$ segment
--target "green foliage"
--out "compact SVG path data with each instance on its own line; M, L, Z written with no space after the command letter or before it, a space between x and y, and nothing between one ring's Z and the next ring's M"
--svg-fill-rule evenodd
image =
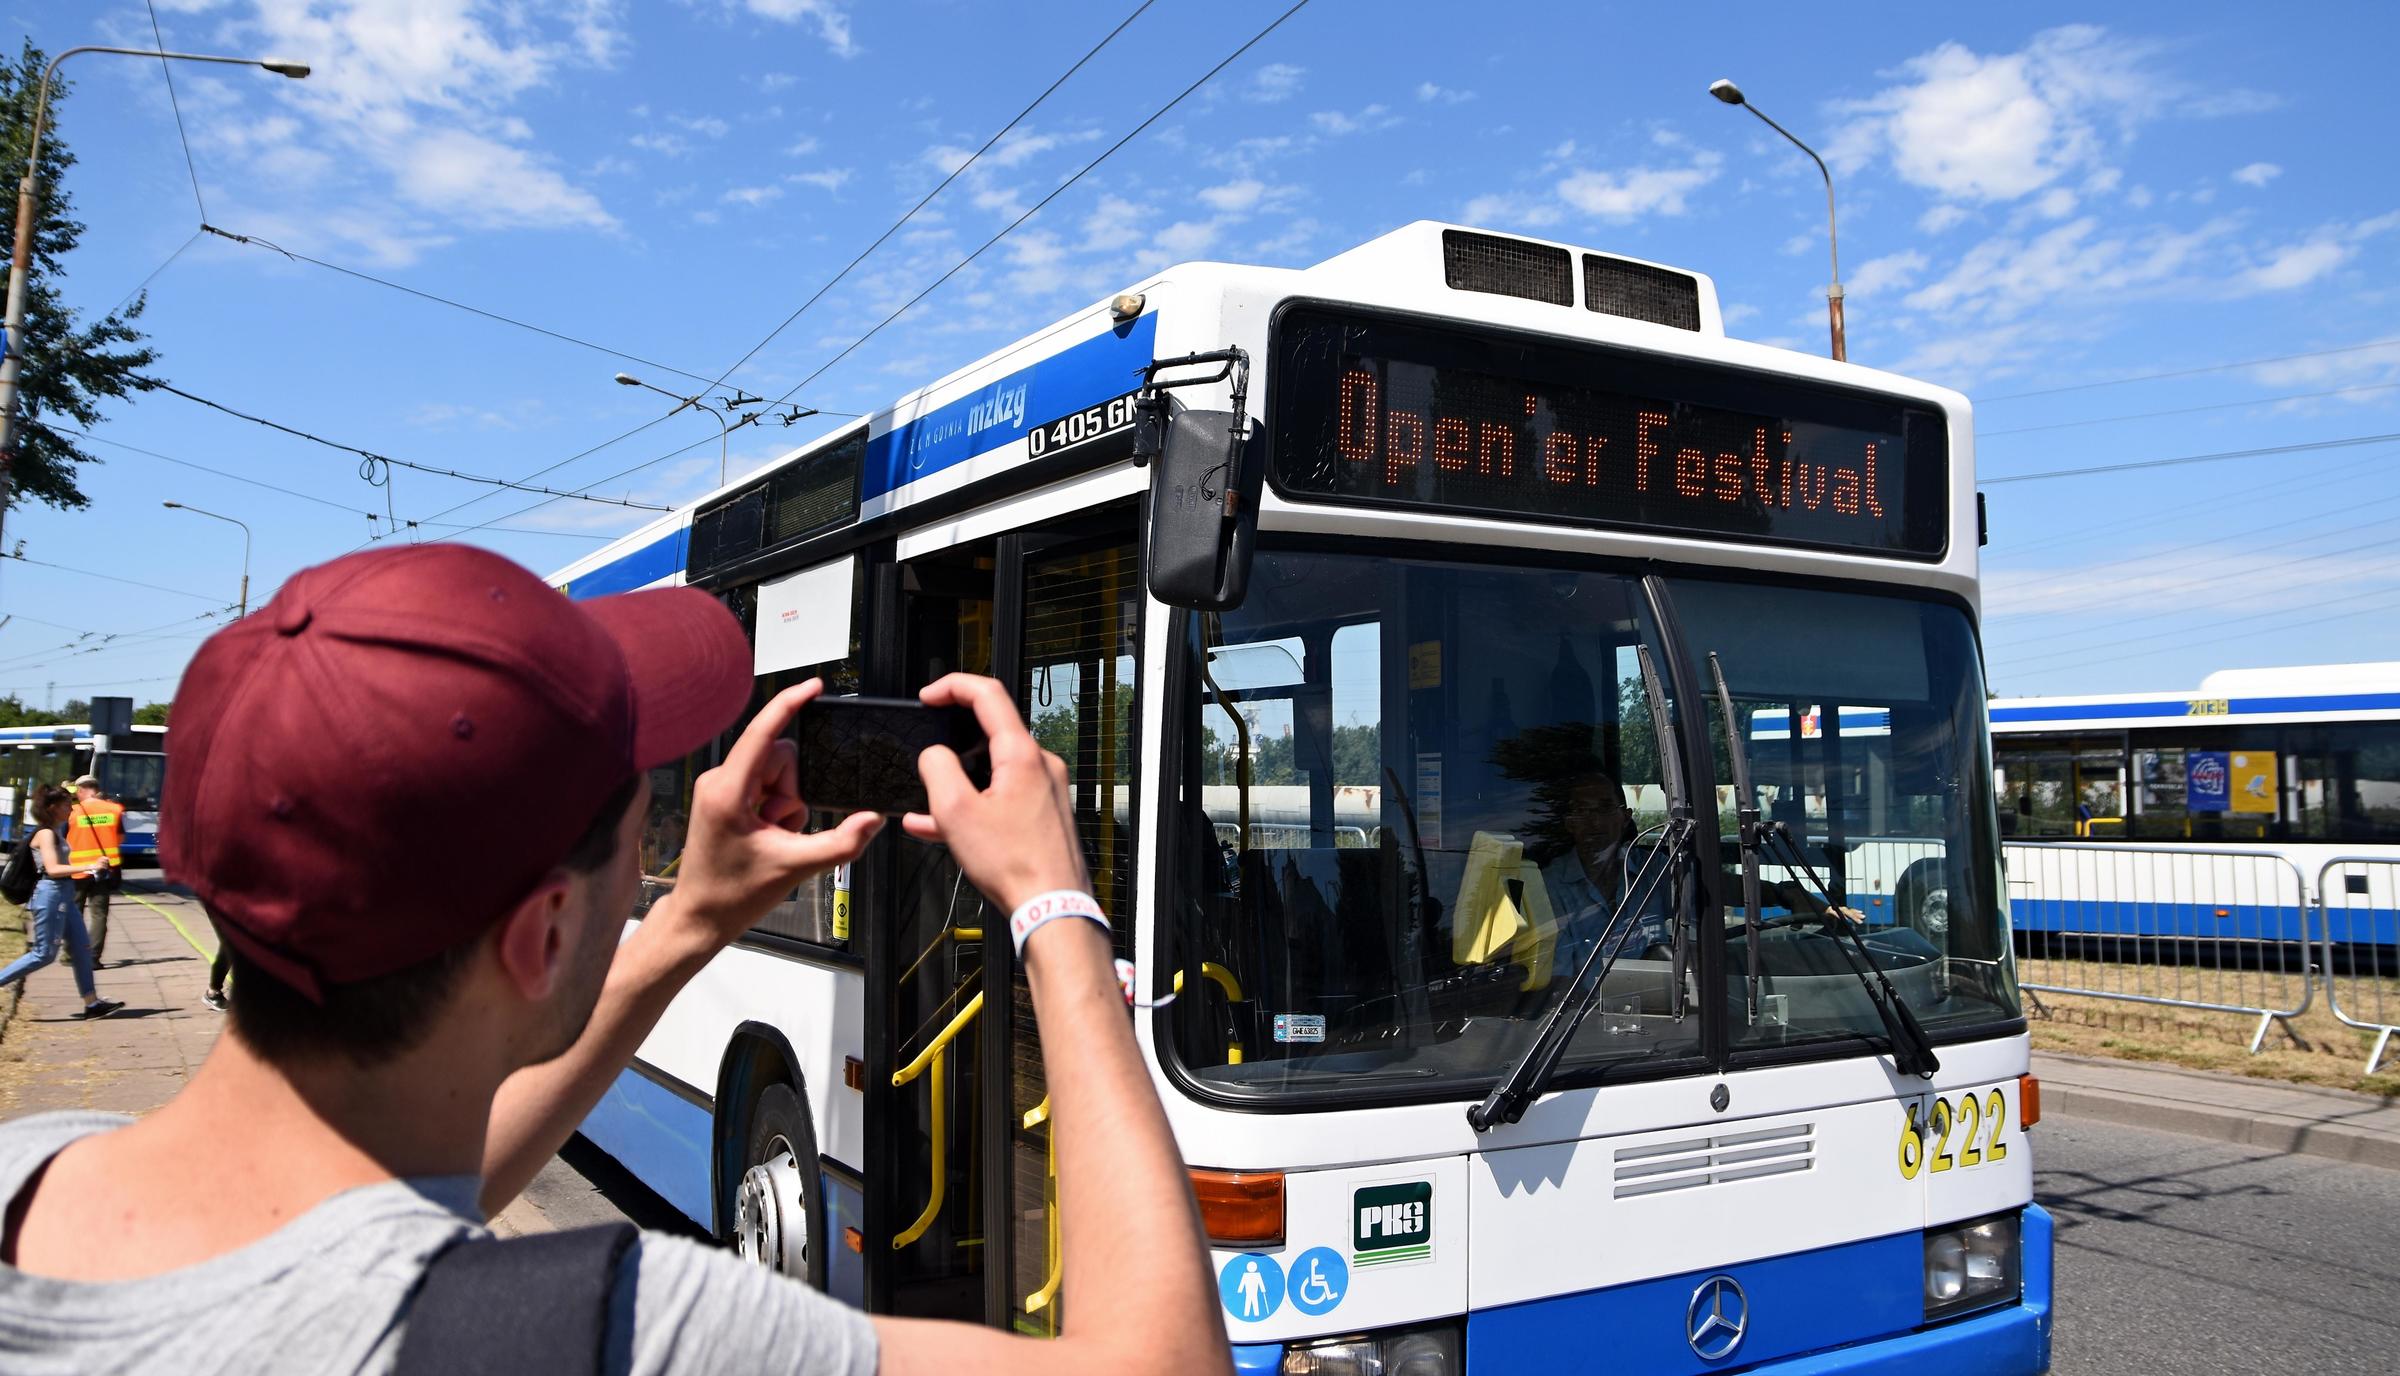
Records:
M89 701L71 698L58 710L31 708L14 695L0 696L0 726L32 726L89 723L91 713ZM171 703L152 702L137 709L133 717L135 724L166 726Z
M74 218L64 178L75 161L57 127L68 83L53 81L37 179L38 208L26 294L17 407L17 433L7 501L11 507L26 497L62 509L81 509L90 503L78 485L76 464L100 461L74 444L65 429L88 430L101 422L100 401L148 389L155 381L144 372L157 358L134 325L147 303L140 294L122 310L87 325L61 301L54 283L63 276L62 259L78 244L84 226ZM16 63L0 62L0 166L16 177L25 164L38 90L47 55L27 40ZM6 260L0 258L0 285L5 283Z
M1335 727L1333 734L1333 782L1338 786L1378 784L1383 780L1379 725L1370 723ZM1263 734L1253 740L1251 783L1255 786L1300 784L1306 781L1306 772L1299 767L1292 737ZM1204 780L1214 783L1236 783L1237 744L1230 736L1220 737L1213 726L1204 731Z
M135 709L132 720L136 725L166 726L172 703L152 702Z

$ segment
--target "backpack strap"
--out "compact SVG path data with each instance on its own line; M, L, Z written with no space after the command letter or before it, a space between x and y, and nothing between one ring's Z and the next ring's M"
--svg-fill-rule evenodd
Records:
M396 1376L522 1376L531 1371L561 1376L600 1376L608 1335L609 1313L619 1259L639 1234L633 1225L623 1222L509 1239L481 1238L456 1243L431 1261L407 1317L395 1371Z

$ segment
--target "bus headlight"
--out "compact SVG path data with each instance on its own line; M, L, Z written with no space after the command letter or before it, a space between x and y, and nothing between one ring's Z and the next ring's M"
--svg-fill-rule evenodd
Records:
M2021 1291L2021 1243L2019 1214L2012 1213L1929 1231L1924 1236L1923 1298L1925 1318L1929 1321L2016 1299Z
M1456 1376L1463 1371L1461 1330L1456 1323L1448 1323L1426 1327L1403 1329L1290 1346L1282 1359L1281 1376Z

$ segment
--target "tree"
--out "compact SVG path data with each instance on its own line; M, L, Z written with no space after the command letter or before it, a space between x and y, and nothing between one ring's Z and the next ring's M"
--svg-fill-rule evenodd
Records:
M146 292L116 312L86 326L60 299L54 282L63 277L62 258L78 245L84 226L74 219L63 177L76 162L56 127L68 84L53 81L37 179L37 214L25 300L23 338L12 343L21 353L13 459L9 468L8 507L28 497L61 509L80 509L90 504L77 482L77 464L100 461L71 442L63 427L87 430L101 422L100 401L151 388L156 381L144 372L157 358L134 325L146 306ZM46 54L27 40L15 65L0 61L0 165L13 179L24 166ZM0 284L5 284L6 264L0 260Z
M133 714L133 722L138 725L164 726L168 724L171 703L152 702L139 707Z

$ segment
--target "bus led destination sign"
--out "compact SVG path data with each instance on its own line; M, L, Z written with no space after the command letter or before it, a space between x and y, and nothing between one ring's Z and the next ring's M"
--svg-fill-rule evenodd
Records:
M1273 388L1273 470L1278 489L1291 498L1401 505L1917 558L1939 557L1947 538L1947 436L1938 409L1894 398L1628 351L1295 307L1279 320Z

